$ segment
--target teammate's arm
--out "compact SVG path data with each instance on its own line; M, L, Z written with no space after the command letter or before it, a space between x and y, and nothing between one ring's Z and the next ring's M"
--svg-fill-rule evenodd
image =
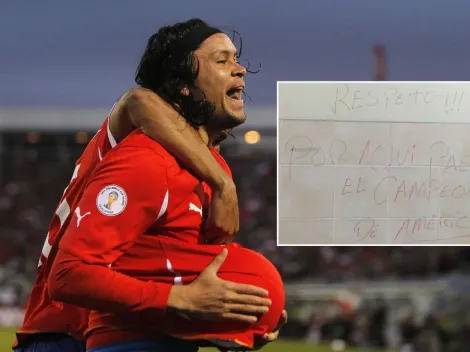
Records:
M213 201L211 205L211 211L207 220L208 227L213 233L211 237L220 237L233 236L239 231L239 217L238 200L235 185L230 177L214 158L196 131L175 110L155 93L147 89L138 87L131 89L123 95L115 107L111 115L110 126L112 132L118 140L127 136L133 129L137 127L150 137L160 143L175 157L198 177L207 182L213 192Z
M253 321L256 315L264 311L269 302L262 298L267 294L264 290L251 286L227 282L218 278L213 265L208 267L192 284L184 286L173 286L165 283L145 282L112 270L112 263L130 247L133 243L165 210L167 195L166 168L164 163L157 154L149 155L154 152L141 148L126 147L125 153L109 156L99 167L86 189L60 243L59 249L49 277L49 293L52 299L79 306L87 309L118 313L123 312L160 313L167 309L199 315L209 314L211 318L215 317L245 321ZM215 261L218 266L223 262L223 256Z

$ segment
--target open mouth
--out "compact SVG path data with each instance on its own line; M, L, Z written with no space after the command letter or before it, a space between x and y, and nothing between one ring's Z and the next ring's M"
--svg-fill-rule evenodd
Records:
M226 92L226 95L230 98L236 100L240 100L241 102L243 95L243 87L233 87Z

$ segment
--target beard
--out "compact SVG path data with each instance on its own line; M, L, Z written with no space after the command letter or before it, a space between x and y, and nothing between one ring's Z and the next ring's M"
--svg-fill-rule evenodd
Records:
M217 108L215 103L209 99L203 90L195 86L189 87L190 94L188 97L191 101L196 102L193 106L188 106L197 108L190 112L189 113L190 116L192 112L205 118L200 121L207 120L203 124L204 128L213 135L217 135L224 131L230 130L242 124L246 121L246 115L244 111L241 111L238 115L221 107Z
M223 131L230 130L242 124L246 121L246 116L244 112L243 115L239 116L229 112L224 113L226 114L219 115L215 112L212 119L208 123L207 128L212 131L216 133Z

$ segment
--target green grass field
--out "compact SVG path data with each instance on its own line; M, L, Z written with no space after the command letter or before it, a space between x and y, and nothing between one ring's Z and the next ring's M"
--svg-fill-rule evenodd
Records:
M320 346L305 344L307 343L288 341L279 341L271 344L262 349L262 351L269 352L330 352L333 350L328 346ZM11 345L14 339L14 329L0 329L0 352L7 352L11 351ZM342 352L360 352L359 350L355 349L346 349ZM210 352L217 351L216 349L201 349L201 352ZM381 351L367 350L367 352L383 352Z

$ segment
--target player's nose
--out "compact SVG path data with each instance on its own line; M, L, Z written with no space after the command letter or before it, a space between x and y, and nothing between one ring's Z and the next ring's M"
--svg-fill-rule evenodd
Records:
M242 65L240 63L236 63L236 65L233 72L233 76L236 76L242 78L246 76L247 72L246 68Z

